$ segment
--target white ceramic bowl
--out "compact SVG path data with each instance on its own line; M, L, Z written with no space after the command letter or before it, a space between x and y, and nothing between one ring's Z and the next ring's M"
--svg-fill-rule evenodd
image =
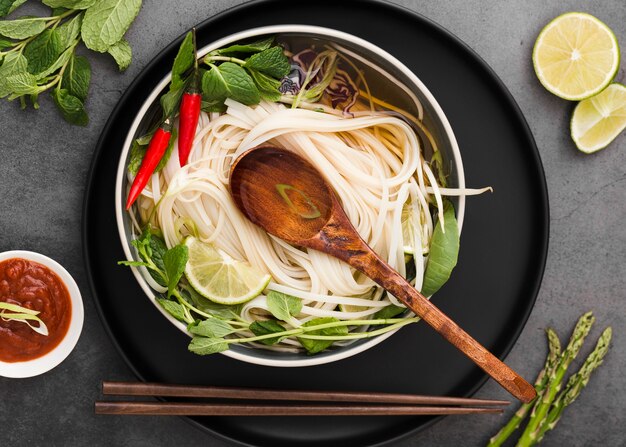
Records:
M435 135L445 160L449 161L452 167L451 177L455 180L454 185L461 188L465 187L464 172L458 145L451 127L443 111L433 96L422 82L400 61L382 49L358 37L332 29L306 25L276 25L256 28L234 34L216 41L198 50L198 56L201 57L211 51L231 44L235 42L263 35L302 35L329 40L357 50L363 55L371 59L385 62L402 80L420 100L424 108L425 117L428 117L435 128ZM350 345L328 350L316 355L278 353L271 351L241 346L233 346L222 354L232 358L260 365L284 367L295 367L317 365L331 362L346 358L371 348L396 333L392 331L372 339L360 340ZM126 169L130 147L147 113L171 80L171 74L167 74L146 99L128 132L121 155L117 173L115 198L116 216L120 238L127 259L133 261L135 254L130 244L130 219L124 207L126 188ZM140 269L133 267L133 273L145 293L159 311L174 325L187 334L186 326L172 317L156 303L154 292L143 277ZM465 201L462 196L457 203L457 217L460 229L463 221Z
M0 253L0 262L10 259L19 258L36 262L45 266L58 275L66 286L69 293L72 307L72 313L69 327L65 336L53 350L40 357L27 361L9 363L0 361L0 376L12 378L23 378L36 376L45 373L60 364L73 350L81 334L84 318L84 309L80 291L75 281L65 268L52 259L41 254L29 251L14 250Z

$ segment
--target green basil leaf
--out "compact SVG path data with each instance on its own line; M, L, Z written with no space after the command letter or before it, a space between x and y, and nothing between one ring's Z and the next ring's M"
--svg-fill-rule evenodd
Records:
M306 339L298 337L298 339L305 349L307 350L308 354L315 354L324 350L331 346L334 341L332 340L318 340ZM309 335L338 336L348 335L348 330L347 326L338 326L323 329L315 330L306 333ZM309 321L303 325L308 327L340 321L338 319L331 317L325 317L321 318L317 318Z
M65 120L71 124L85 126L88 124L88 116L84 108L83 102L78 98L72 95L65 89L58 90L54 90L52 94L54 101Z
M168 145L164 154L162 158L157 166L155 170L156 173L160 172L166 165L170 158L177 140L177 129L173 127L171 136Z
M289 73L291 68L288 58L284 55L283 48L279 46L273 47L251 56L247 59L244 66L247 68L255 70L275 78L281 78Z
M156 298L157 303L165 310L171 315L175 318L180 321L185 322L185 318L184 307L180 303L176 302L166 299L160 298Z
M189 257L188 248L185 244L180 244L168 250L163 256L163 262L167 280L168 294L171 296L174 292L182 276Z
M81 35L86 46L90 49L100 52L106 52L113 45L120 41L132 23L139 12L142 2L141 0L100 0L91 7L86 10L81 30Z
M128 170L133 176L136 175L140 167L146 152L147 148L147 144L143 145L139 143L138 139L134 140L131 146L128 165Z
M188 326L188 331L195 335L212 338L222 338L237 331L234 328L224 320L213 318L209 318L199 322L193 323Z
M47 17L22 17L14 20L6 20L0 21L0 35L7 38L15 39L19 39L19 40L34 36L41 33L45 29Z
M110 47L107 51L114 59L118 65L119 70L122 71L126 70L129 66L132 60L132 50L128 42L123 38L120 41Z
M7 87L7 78L13 75L21 73L27 73L27 66L28 62L22 54L18 53L9 53L5 58L3 63L0 67L0 98L3 98L13 92Z
M183 75L193 66L195 55L193 45L193 32L188 32L180 46L172 67L172 78L170 88L170 90L175 90L183 87L184 83Z
M255 335L260 336L269 334L278 333L285 331L286 329L281 325L277 322L273 320L267 320L265 321L256 321L251 324L249 328ZM274 338L263 339L257 341L266 345L272 345L278 343L286 337L272 337Z
M202 89L205 96L212 101L218 101L230 98L243 104L248 105L257 104L260 100L260 94L249 74L243 68L236 64L229 62L225 62L218 66L214 66L203 75L202 82Z
M182 96L184 92L184 83L183 86L176 89L172 89L160 97L160 103L165 117L173 116L178 109Z
M391 304L380 310L374 314L373 319L388 319L393 318L401 314L407 310L405 307L396 306Z
M37 93L40 91L38 86L36 77L29 73L19 73L6 77L5 82L6 88L10 90L10 91L14 97L18 97L22 95L29 95Z
M194 337L190 343L188 347L189 351L199 355L208 355L225 351L229 349L228 344L223 339L219 338Z
M91 76L91 69L89 61L85 57L73 55L70 60L63 74L61 87L67 89L70 94L84 101L87 97Z
M56 31L48 29L44 31L33 40L25 46L23 54L28 61L28 71L33 74L37 74L49 68L59 57L64 50L60 39Z
M459 246L459 235L457 222L454 209L450 202L446 201L444 205L444 223L445 233L444 233L438 220L433 233L428 260L426 266L423 285L421 292L426 296L430 296L437 292L447 281L458 260Z
M56 32L58 36L60 43L61 47L64 49L68 48L76 41L79 36L83 18L83 13L81 13L68 20L56 28Z
M270 291L267 295L267 302L269 311L271 312L273 316L280 320L287 321L291 319L295 315L301 312L302 306L302 301L297 297L274 291Z
M261 98L269 101L276 102L280 100L281 96L279 89L281 82L258 71L253 69L248 70L260 93Z
M4 17L12 12L24 3L27 1L25 0L0 0L0 17Z
M98 0L41 0L44 4L52 8L82 9L87 9L94 5Z
M237 44L221 49L217 50L216 53L224 55L236 53L257 53L270 48L274 40L274 36L262 39L248 43Z

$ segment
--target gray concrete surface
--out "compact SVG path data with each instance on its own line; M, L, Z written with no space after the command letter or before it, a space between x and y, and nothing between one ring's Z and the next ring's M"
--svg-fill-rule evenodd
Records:
M626 4L623 0L563 1L399 0L395 1L430 18L457 34L493 67L518 101L536 138L546 172L551 205L551 240L546 272L537 303L522 336L506 360L528 378L537 372L545 354L543 329L549 326L566 335L581 312L594 309L597 319L593 339L606 324L615 327L614 344L605 362L575 405L567 411L556 431L547 436L544 446L626 446L626 328L626 134L619 137L606 151L590 156L581 155L569 138L569 117L574 106L551 95L539 85L530 65L531 48L538 32L552 17L570 10L584 10L596 15L612 27L626 52ZM130 418L94 417L92 406L99 394L97 385L102 378L133 380L133 376L111 344L94 309L81 256L80 219L87 172L100 130L126 87L161 48L197 22L242 1L232 0L183 0L175 3L146 0L139 16L127 35L134 52L133 65L121 75L108 56L91 56L93 77L88 107L92 121L87 128L70 127L61 120L48 99L43 99L40 111L20 111L18 104L0 101L0 250L29 249L55 257L73 273L83 291L86 310L85 326L79 344L68 360L47 375L25 380L0 379L0 446L58 445L62 446L227 445L174 418ZM448 418L424 432L400 442L397 446L481 446L506 419L497 417L465 418ZM484 386L477 396L496 398L508 397L493 381ZM625 62L617 78L624 83Z

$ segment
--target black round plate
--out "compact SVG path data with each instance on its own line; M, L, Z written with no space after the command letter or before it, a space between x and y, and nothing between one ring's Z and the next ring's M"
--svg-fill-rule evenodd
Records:
M459 263L447 285L433 299L440 308L501 359L508 353L524 326L540 286L547 251L548 231L548 201L544 175L534 140L513 98L493 72L473 51L447 31L423 17L393 5L376 1L318 0L311 2L279 0L251 2L218 15L197 26L199 47L229 34L258 26L296 23L324 26L348 32L372 42L399 58L426 84L444 110L458 139L465 167L467 184L475 187L492 185L495 193L468 199ZM103 322L123 357L140 379L149 381L275 388L361 390L461 396L471 395L485 382L486 374L424 324L407 327L386 341L364 353L336 363L306 368L278 368L255 366L221 356L198 357L187 352L188 338L174 327L153 306L137 284L129 269L117 266L116 261L124 258L114 218L114 187L117 165L126 132L145 98L171 67L180 38L144 69L119 102L101 136L92 167L85 201L83 227L85 256L93 293ZM417 431L436 419L431 417L253 418L194 418L196 424L218 435L244 444L281 446L304 445L366 446L384 443Z

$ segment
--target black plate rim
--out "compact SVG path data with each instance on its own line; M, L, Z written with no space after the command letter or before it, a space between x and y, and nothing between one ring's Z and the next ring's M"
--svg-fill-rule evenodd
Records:
M533 309L544 277L549 245L550 223L549 197L545 172L533 134L518 104L505 84L487 62L467 44L455 34L435 21L419 13L386 0L360 0L359 5L383 7L407 16L413 20L425 22L443 34L447 35L480 65L489 75L512 110L530 144L529 151L534 166L541 175L538 181L540 206L544 216L541 245L542 253L538 260L538 274L527 306L517 325L509 342L505 346L499 358L504 360L515 345L529 318ZM92 179L103 154L103 140L113 126L117 116L122 109L122 105L135 87L143 81L147 74L158 62L158 55L148 63L135 78L118 101L98 138L91 164L87 175L81 223L81 235L83 260L93 301L100 320L109 338L118 353L135 376L142 381L146 381L125 352L105 316L99 300L90 263L90 252L87 241L88 237L88 218L87 211L93 186ZM405 432L381 442L368 445L372 447L380 447L403 440L420 432L442 420L445 416L438 416L414 429ZM256 446L223 434L207 427L190 417L179 417L196 428L217 438L240 446L251 447ZM205 19L196 27L202 27L228 14L245 11L248 7L275 0L252 0L242 4L231 7ZM485 376L480 380L466 393L465 397L473 396L485 383L489 377ZM161 50L167 51L180 44L185 36L185 32Z

